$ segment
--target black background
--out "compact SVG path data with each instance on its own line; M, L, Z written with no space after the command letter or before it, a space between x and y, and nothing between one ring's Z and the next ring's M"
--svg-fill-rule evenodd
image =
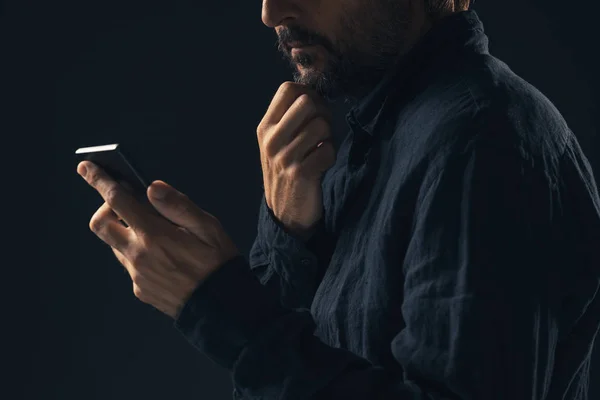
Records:
M242 252L247 254L254 238L262 178L255 130L279 84L292 76L276 50L276 35L260 22L260 1L56 1L39 2L15 1L3 3L0 26L2 86L1 130L3 171L0 189L3 207L2 232L2 360L9 373L4 373L0 399L231 399L231 385L228 373L201 355L180 336L165 316L136 300L130 280L109 249L88 230L89 219L103 201L76 173L73 152L78 147L120 142L130 147L149 179L163 179L189 195L197 204L219 218ZM586 6L536 0L479 0L476 8L491 39L491 52L547 95L560 110L579 139L596 172L600 170L597 132L600 110L595 9ZM595 356L591 398L600 398L600 360ZM345 134L342 105L335 105L337 136Z

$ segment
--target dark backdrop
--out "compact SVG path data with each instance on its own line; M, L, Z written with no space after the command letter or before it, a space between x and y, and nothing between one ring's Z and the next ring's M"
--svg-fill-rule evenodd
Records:
M255 130L276 88L291 76L276 51L274 33L260 23L260 1L65 1L19 1L2 3L0 27L2 82L1 134L3 171L1 188L3 209L2 280L3 309L0 329L4 337L1 358L9 373L1 374L8 385L0 386L0 398L23 399L230 399L230 376L193 349L172 327L170 320L133 298L131 282L108 248L88 230L88 221L102 200L76 173L72 154L77 147L117 142L133 146L134 155L151 179L162 179L174 185L219 218L246 255L254 239L261 188L260 164ZM600 171L597 132L600 109L593 28L595 12L537 0L479 1L476 7L491 38L491 51L552 99L579 138L596 170ZM343 105L336 107L337 135L344 134ZM596 355L593 380L600 381L600 361ZM597 382L591 398L600 398Z

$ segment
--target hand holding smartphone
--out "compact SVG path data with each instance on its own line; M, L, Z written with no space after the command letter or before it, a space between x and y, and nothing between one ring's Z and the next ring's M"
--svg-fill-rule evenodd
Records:
M100 146L84 147L80 148L75 151L76 159L80 162L85 160L90 161L97 165L101 168L117 182L131 192L138 201L143 204L147 204L156 214L160 215L151 204L147 197L147 190L149 183L134 164L131 156L124 151L121 145L117 144L109 144Z

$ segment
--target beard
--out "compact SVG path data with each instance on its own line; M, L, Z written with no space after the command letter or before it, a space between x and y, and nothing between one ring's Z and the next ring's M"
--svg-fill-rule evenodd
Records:
M407 2L400 0L360 0L360 6L352 10L342 9L334 43L325 36L315 32L310 32L298 26L286 26L279 31L278 47L292 67L294 81L312 88L327 100L332 101L342 99L347 103L353 103L366 95L382 78L395 62L407 49L407 41L410 25L410 10ZM290 42L298 42L304 46L313 45L293 55L289 46Z

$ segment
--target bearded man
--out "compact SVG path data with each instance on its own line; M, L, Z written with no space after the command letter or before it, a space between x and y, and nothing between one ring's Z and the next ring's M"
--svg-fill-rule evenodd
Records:
M467 0L263 0L262 21L277 32L279 48L292 65L295 81L282 83L257 130L264 184L257 235L248 260L239 253L216 219L193 205L187 197L160 181L152 184L147 195L164 220L145 211L100 170L88 162L86 179L108 200L89 225L110 246L131 275L136 296L174 318L176 326L196 348L232 372L235 399L272 400L525 400L587 400L591 348L600 324L600 203L591 168L575 137L560 114L548 99L489 53L483 25ZM350 130L338 149L332 144L330 101L342 98L353 106L346 117ZM122 227L114 213L127 222L128 228Z

